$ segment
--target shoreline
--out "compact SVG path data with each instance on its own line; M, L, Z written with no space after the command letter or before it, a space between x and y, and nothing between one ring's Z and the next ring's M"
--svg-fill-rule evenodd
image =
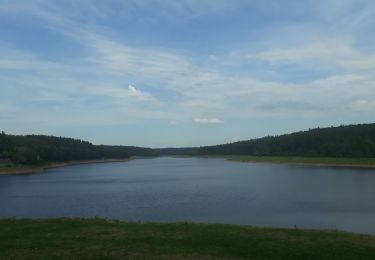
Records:
M349 163L345 162L341 163L323 162L322 161L312 162L305 162L302 160L311 159L318 159L341 160L356 160L356 158L337 158L321 157L323 158L318 157L314 158L315 157L285 157L281 159L278 157L274 161L275 157L260 156L260 157L251 156L247 157L248 156L222 155L204 155L200 156L188 155L168 155L166 156L162 156L160 157L183 158L203 158L207 159L214 158L219 158L224 159L228 161L242 163L255 163L278 164L284 164L305 166L324 167L329 167L352 168L375 168L375 158L371 158L374 162L373 164L365 163ZM295 159L295 161L292 160Z
M277 162L257 161L247 161L243 160L243 161L238 160L234 160L228 159L228 161L244 163L255 163L274 164L280 164L306 166L325 167L329 167L348 168L369 168L367 169L375 168L375 165L359 164L340 164L320 163L306 163L300 162L302 163L296 162Z
M323 162L319 161L315 162L310 162L304 161L302 160L306 158L299 158L295 161L291 160L287 160L291 158L285 157L286 160L273 160L273 158L262 157L256 158L238 158L229 156L227 159L228 161L244 163L259 163L278 164L297 165L302 166L325 167L351 168L356 168L371 169L375 168L375 164L359 163L352 163L344 162L340 163L336 162ZM342 159L340 158L329 158L333 160L336 159ZM313 158L316 159L320 159L318 158Z
M280 157L275 158L275 157L253 157L220 156L200 156L179 155L175 156L169 156L167 157L184 158L221 158L229 161L241 163L256 163L277 164L319 167L327 167L350 168L375 169L375 164L357 163L349 163L345 162L341 163L325 162L318 161L314 162L302 161L306 159L311 159L310 157L306 158L297 158L287 157L280 159ZM0 175L16 175L31 174L44 171L48 169L57 168L74 165L87 164L104 163L121 162L125 162L137 159L144 158L156 158L154 157L141 157L135 156L130 158L120 159L106 159L86 160L82 160L63 162L53 162L47 163L43 165L37 165L33 166L31 165L23 167L24 166L16 167L0 168ZM343 158L328 158L328 160L339 160ZM352 158L345 158L350 160ZM318 158L312 158L315 159L320 159Z
M12 169L11 167L7 168L0 168L0 175L16 175L31 174L39 172L41 172L48 169L57 168L74 165L87 164L104 163L121 162L125 162L136 159L136 157L129 157L131 158L119 159L106 159L86 160L82 160L63 162L53 162L45 164L46 165L26 166L25 168L19 167L20 168L15 167Z

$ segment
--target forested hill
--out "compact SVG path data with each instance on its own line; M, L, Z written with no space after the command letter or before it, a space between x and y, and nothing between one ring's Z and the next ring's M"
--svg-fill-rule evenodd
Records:
M197 155L243 155L266 156L291 156L336 157L375 157L375 124L362 124L360 125L353 125L315 129L277 136L272 136L226 144L213 146L185 148L170 148L156 149L125 146L94 145L88 142L75 139L59 137L39 135L9 135L4 132L0 133L0 161L8 159L15 163L22 164L31 164L46 161L60 161L83 160L111 158L126 158L132 156Z
M10 159L13 163L22 164L33 164L45 161L60 161L85 160L111 158L127 158L131 156L152 156L156 155L154 150L148 148L144 148L129 146L94 145L86 141L68 138L40 135L27 135L23 136L19 135L9 135L2 132L0 135L0 160Z
M325 157L375 157L375 124L363 124L359 125L353 125L315 129L277 136L271 136L250 140L214 146L200 147L197 151L197 155L243 155L266 156L302 156Z

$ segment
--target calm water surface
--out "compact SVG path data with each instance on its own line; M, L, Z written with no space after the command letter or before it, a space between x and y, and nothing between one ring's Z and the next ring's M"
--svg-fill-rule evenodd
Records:
M228 162L222 159L188 158L163 158L144 159L127 162L79 165L52 169L37 174L17 176L0 176L0 217L35 218L64 217L101 217L133 221L195 221L200 222L242 224L257 226L264 226L333 229L375 234L375 169L338 168Z

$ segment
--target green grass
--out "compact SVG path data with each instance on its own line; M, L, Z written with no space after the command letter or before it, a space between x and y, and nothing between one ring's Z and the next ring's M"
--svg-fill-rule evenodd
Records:
M341 259L375 259L375 237L371 236L332 231L319 231L292 229L254 228L242 226L180 223L168 224L146 223L130 223L97 219L86 220L80 219L21 220L0 220L0 259Z
M117 162L121 162L130 160L132 158L126 158L124 159L107 159L87 160L67 161L63 162L43 161L39 162L36 164L16 164L0 165L0 173L6 174L21 173L34 173L34 172L49 168L60 167L71 165L79 164L92 163L96 163Z
M0 170L6 171L19 170L34 168L37 168L45 165L40 164L36 165L30 165L14 164L10 164L8 165L2 165L0 166Z
M50 163L42 162L44 163L40 163L32 165L15 164L3 165L0 166L0 173L9 173L21 171L28 171L33 172L31 171L41 169L45 166L48 166L49 164Z
M247 162L253 162L276 163L280 163L303 164L310 164L342 166L362 166L375 167L375 158L341 158L319 157L293 157L287 156L283 157L279 156L231 156L227 159L234 161Z

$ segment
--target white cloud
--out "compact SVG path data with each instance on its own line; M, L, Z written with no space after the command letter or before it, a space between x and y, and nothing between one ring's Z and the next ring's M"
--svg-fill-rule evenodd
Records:
M156 119L172 119L181 114L188 118L202 119L199 115L220 113L224 119L230 117L246 118L250 116L284 114L290 115L303 113L302 109L295 109L295 107L306 107L310 112L323 113L322 108L329 110L351 110L348 104L354 100L364 99L375 100L375 94L374 77L365 72L351 69L354 73L343 73L333 74L325 78L314 80L310 83L296 84L261 81L248 76L234 76L222 73L209 67L203 62L195 61L186 56L168 51L143 48L134 48L112 40L95 33L81 34L80 42L93 52L80 63L67 64L61 63L50 63L28 53L7 56L9 61L3 65L12 64L12 69L21 69L30 71L15 79L8 79L9 85L28 87L37 89L36 93L43 89L39 96L47 96L56 99L75 99L86 96L98 96L109 97L117 102L107 105L112 105L112 113L117 110L122 112L127 104L140 103L131 108L134 117L150 116ZM121 80L129 78L134 78L137 84L154 86L158 90L178 97L177 99L164 104L149 93L130 84L127 88L122 87L120 82L114 84L105 82L107 78ZM296 63L316 58L323 64L323 55L315 48L306 48L294 57L292 50L285 54L272 56L272 59ZM349 54L354 56L357 52L352 48L341 47L332 57L345 56ZM100 79L105 81L97 83L89 78L79 75L81 71L101 75ZM41 67L48 77L43 74L43 81L40 80L40 71L36 69ZM0 53L7 53L8 49L0 49ZM200 120L201 124L211 120ZM38 74L30 73L36 70ZM284 109L277 110L278 106Z
M97 95L123 99L129 100L144 101L155 101L156 103L156 98L155 98L149 93L142 91L131 85L128 85L127 89L121 87L115 86L110 86L94 87L88 88L88 92L89 91L93 94Z
M191 64L188 58L165 51L141 48L133 48L93 33L87 34L85 39L84 37L84 43L94 51L94 54L91 61L96 64L105 68L113 73L131 76L139 76L147 78L151 78L157 80L169 80L172 76L177 77L182 77L189 73Z
M302 64L309 65L312 67L320 66L322 68L326 68L327 66L351 70L375 70L375 54L365 54L354 48L352 43L348 40L343 38L333 38L328 39L320 38L315 42L306 43L301 46L286 48L276 48L256 53L245 54L238 53L234 56L239 62L247 60L251 60L258 59L272 63L291 64Z
M147 101L154 100L154 97L150 94L139 90L134 87L135 86L129 85L128 88L124 94L126 96L133 97L137 99L138 100L143 101Z
M348 107L352 110L357 111L363 112L366 111L374 111L375 107L375 103L373 100L372 102L366 99L358 99L360 100L355 100L349 103Z
M200 124L219 124L223 123L223 121L219 119L215 118L194 118L194 122Z
M117 115L100 120L116 122L119 118L131 117L173 120L182 114L186 118L195 118L194 122L203 124L220 123L213 118L199 118L203 114L219 114L224 118L245 118L262 115L301 115L307 110L312 113L325 114L331 111L351 111L352 106L347 105L355 100L366 99L375 101L375 94L374 77L364 73L342 73L303 84L294 84L278 82L265 82L246 76L236 76L226 75L195 62L186 56L159 50L136 48L131 48L123 44L116 42L95 34L84 35L83 44L87 45L93 51L92 55L81 64L70 65L61 63L50 64L32 55L15 55L15 60L27 60L27 69L31 71L43 64L44 71L48 76L41 81L39 77L33 73L25 73L22 77L15 79L8 79L9 86L21 86L25 89L34 88L39 97L52 97L56 100L66 99L76 103L80 101L77 97L103 96L111 98L114 102L107 102L108 114ZM137 84L154 85L156 89L179 97L174 101L162 102L149 93L132 85L123 88L120 82L115 84L108 84L104 82L94 83L96 79L83 78L74 71L90 71L95 74L102 74L101 80L108 78L122 80L129 77L136 79ZM19 67L24 69L24 63L20 62ZM294 109L297 107L306 109Z
M235 49L234 55L224 54L216 54L211 57L192 57L173 50L131 46L118 39L115 33L88 26L84 28L68 18L47 10L38 10L30 4L29 8L42 19L46 19L49 26L79 43L87 56L74 59L69 63L58 61L52 62L35 54L0 45L0 69L17 73L17 77L1 73L0 78L2 94L1 103L5 103L3 99L7 99L7 111L17 114L13 117L23 119L27 110L28 121L33 119L58 124L111 124L132 119L157 119L175 126L175 119L203 124L221 124L229 118L247 118L263 116L306 116L306 112L316 115L349 114L353 112L369 111L375 107L375 79L372 74L375 69L375 57L373 52L360 50L351 36L343 37L339 35L319 36L313 41L298 41L291 47L282 47L276 40L274 44L253 52ZM229 59L235 60L240 67L250 61L266 61L267 65L260 69L272 70L274 64L303 65L311 69L328 67L327 73L319 78L313 76L306 83L287 83L281 80L268 81L233 70L225 70ZM56 107L52 112L44 107L37 107L38 102L52 101ZM194 13L200 15L199 5L200 1L190 1L197 9ZM158 99L150 93L142 86L151 86ZM220 115L221 119L206 117L201 115ZM135 85L124 86L122 82L134 82ZM370 15L365 15L357 24L362 23ZM169 1L178 9L182 5ZM269 41L274 40L270 35L266 35ZM276 69L275 73L285 73ZM58 108L59 101L63 104ZM30 99L35 103L29 104ZM86 101L92 99L96 102Z
M368 72L373 64L371 55L364 55L352 47L349 43L335 40L319 44L313 44L295 49L262 52L251 58L264 59L274 62L288 62L296 64L303 62L307 63L313 61L314 66L333 66L348 67L344 71L333 74L320 79L313 79L310 83L296 84L261 81L251 77L226 75L221 73L206 66L204 61L199 63L185 56L160 50L132 48L97 35L91 35L88 43L96 53L96 64L113 73L134 76L141 75L142 80L150 84L155 84L180 95L179 103L168 105L178 111L198 117L202 114L222 113L224 117L245 117L262 114L289 113L300 114L302 110L295 109L297 100L312 112L321 113L323 109L341 109L347 106L348 99L361 98L364 94L374 92L373 78ZM283 111L258 109L264 107L276 107L275 104L282 104ZM375 98L373 94L370 94L371 98ZM357 63L361 65L350 66Z

